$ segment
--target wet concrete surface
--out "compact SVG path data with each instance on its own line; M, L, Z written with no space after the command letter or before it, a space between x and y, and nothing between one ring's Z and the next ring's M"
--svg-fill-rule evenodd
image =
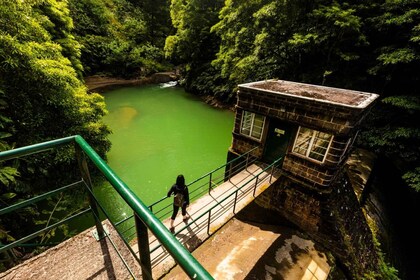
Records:
M317 250L315 245L311 240L307 239L294 229L282 226L261 224L243 221L234 218L217 233L209 239L192 253L210 274L216 279L279 279L294 280L317 279L321 280L327 277L330 269L326 254ZM177 266L161 279L189 279L185 273Z

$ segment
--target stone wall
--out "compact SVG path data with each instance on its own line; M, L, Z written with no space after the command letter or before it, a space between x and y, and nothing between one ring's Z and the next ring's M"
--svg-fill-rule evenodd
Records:
M317 102L313 100L300 98L292 96L287 96L265 91L261 91L257 89L244 88L240 88L238 92L238 99L237 106L264 115L273 117L310 128L317 129L336 135L351 135L353 129L361 123L368 112L365 108L361 108L338 105L333 103L323 102Z
M295 176L312 187L320 189L320 190L329 191L328 187L335 178L335 174L343 164L354 138L348 135L334 135L331 145L329 149L324 163L315 162L292 153L291 150L292 143L285 157L282 168L286 172L291 176ZM265 128L261 141L256 140L240 134L241 121L244 110L243 108L237 107L235 117L235 123L233 132L232 149L240 154L244 153L257 146L256 156L262 157L264 152L264 145L267 135L267 131L271 115L267 117ZM298 129L298 125L296 125L294 130L292 133L291 142L294 139Z
M330 193L322 193L310 189L285 177L284 176L257 198L256 203L265 208L278 212L280 220L285 218L307 233L310 237L333 254L338 261L340 266L351 279L361 279L364 273L377 270L377 257L371 233L356 197L345 175L341 173Z

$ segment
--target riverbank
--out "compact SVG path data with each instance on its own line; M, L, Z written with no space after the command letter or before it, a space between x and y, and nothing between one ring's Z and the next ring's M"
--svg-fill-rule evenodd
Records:
M85 83L87 87L89 92L104 92L115 88L127 86L138 86L148 84L153 84L164 83L172 81L177 81L180 77L174 72L160 72L147 77L143 77L135 79L126 79L111 77L97 75L93 76L85 77Z
M141 85L154 84L166 83L171 81L175 81L179 80L179 76L174 72L159 72L161 73L156 73L148 77L144 77L136 79L126 79L110 77L102 76L93 76L85 77L85 84L87 87L89 92L96 92L101 93L122 87L141 86ZM217 100L214 96L210 95L200 95L199 97L207 104L213 107L223 109L227 109L233 112L235 109L233 104L227 104Z

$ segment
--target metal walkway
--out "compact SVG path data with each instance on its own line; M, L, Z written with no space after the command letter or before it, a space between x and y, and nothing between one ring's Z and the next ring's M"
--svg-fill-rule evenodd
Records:
M279 173L277 169L270 168L268 169L260 167L265 165L253 163L231 178L227 181L212 189L209 194L205 195L191 203L187 211L190 218L187 223L183 223L181 213L179 213L175 221L175 237L191 252L196 248L231 219L237 213L243 209L266 189L278 179ZM174 260L159 243L159 241L152 235L149 236L150 244L152 269L154 277L158 278L162 276L177 264ZM169 229L170 218L166 218L163 222ZM138 252L138 247L136 243L132 247L134 251Z

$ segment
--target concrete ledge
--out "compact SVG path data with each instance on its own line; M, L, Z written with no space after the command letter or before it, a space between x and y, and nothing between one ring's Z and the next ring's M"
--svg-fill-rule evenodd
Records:
M95 229L91 228L69 239L58 245L0 274L0 279L4 280L19 279L43 280L50 279L102 279L106 280L113 279L131 279L132 277L124 265L108 238L97 241L91 232ZM140 267L137 262L108 221L102 223L107 227L110 237L126 261L136 277L140 277Z

